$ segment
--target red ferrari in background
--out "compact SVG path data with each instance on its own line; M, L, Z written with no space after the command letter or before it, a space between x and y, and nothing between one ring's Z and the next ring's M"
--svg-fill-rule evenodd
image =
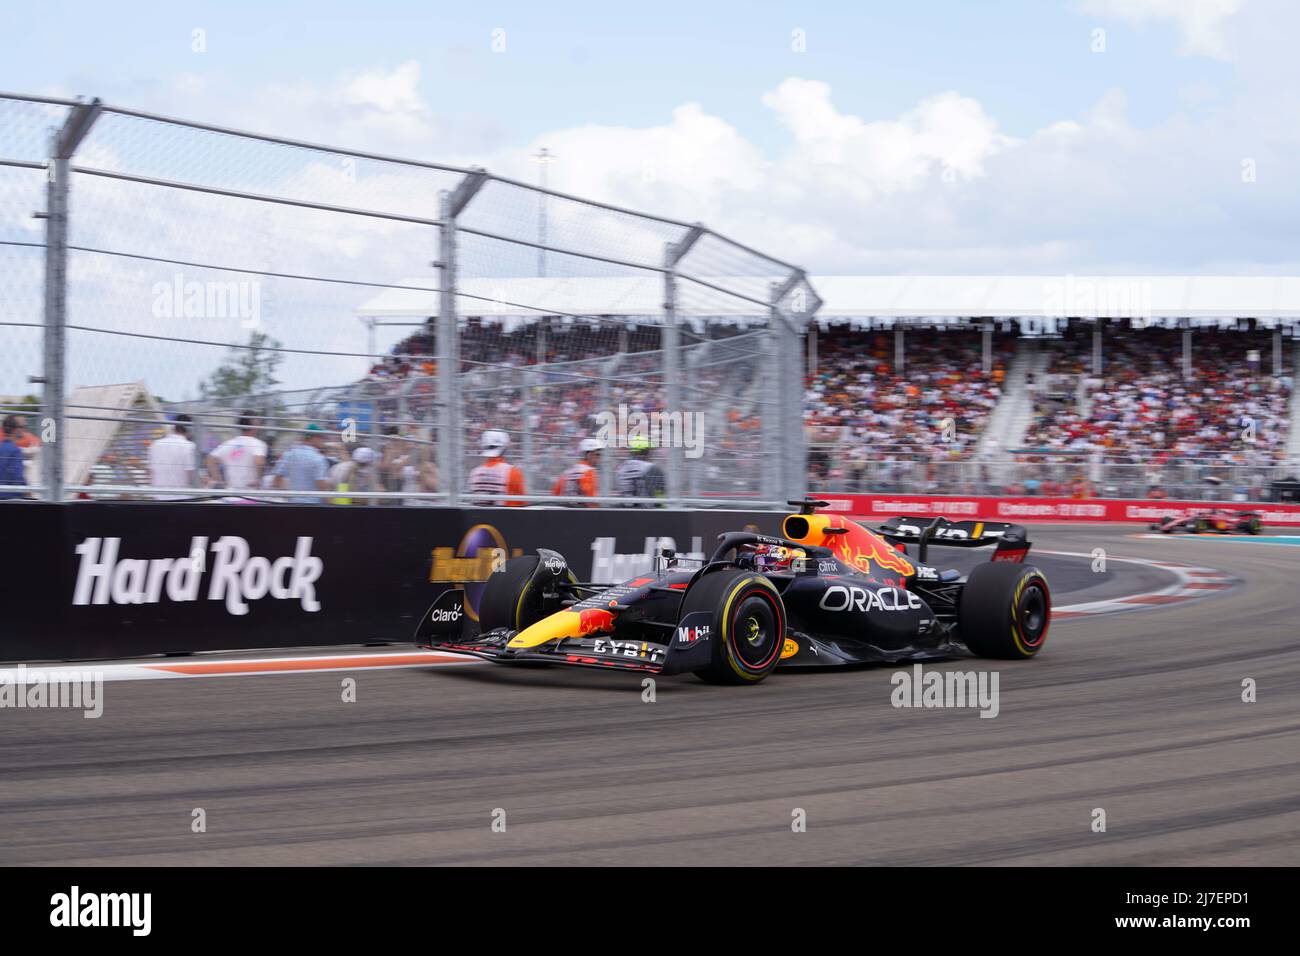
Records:
M1240 511L1224 509L1209 509L1178 516L1172 516L1150 525L1151 530L1167 534L1179 532L1194 533L1243 534L1259 534L1263 528L1260 511Z

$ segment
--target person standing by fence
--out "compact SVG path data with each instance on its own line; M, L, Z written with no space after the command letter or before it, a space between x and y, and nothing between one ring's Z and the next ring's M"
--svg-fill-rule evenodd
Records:
M3 419L3 437L0 441L0 485L26 485L23 467L23 458L22 451L16 443L15 438L21 428L19 416L9 415ZM23 497L23 492L0 492L0 499L11 499Z
M523 495L527 493L523 474L519 468L506 462L504 458L505 449L509 442L509 436L502 430L486 430L480 440L484 462L472 469L468 483L468 494L475 505L491 505L523 506L527 502L505 498L506 494Z
M652 447L648 438L638 435L628 440L628 447L631 453L630 457L621 464L616 474L616 480L620 496L642 498L662 498L666 496L666 480L663 472L650 458ZM630 507L654 507L647 504L635 504Z
M233 490L257 490L261 485L261 480L267 457L267 444L256 436L256 420L251 412L244 412L239 419L240 435L223 443L208 455L208 468L213 485L220 486L224 480L225 487Z
M179 414L175 418L172 432L150 444L148 451L148 463L151 485L156 488L189 488L193 486L196 469L196 446L188 437L188 430L191 419L189 415ZM160 500L175 500L183 496L174 494L160 494L155 496Z
M598 484L597 468L604 445L599 439L588 438L582 440L579 445L580 459L559 477L552 488L552 494L559 497L591 498L597 496ZM597 507L596 502L589 502L586 506Z
M307 425L300 441L287 451L274 468L278 487L285 490L304 491L323 491L329 488L328 476L329 465L320 448L324 441L325 433L319 425L312 423ZM295 503L320 504L321 498L317 496L306 496L292 499Z

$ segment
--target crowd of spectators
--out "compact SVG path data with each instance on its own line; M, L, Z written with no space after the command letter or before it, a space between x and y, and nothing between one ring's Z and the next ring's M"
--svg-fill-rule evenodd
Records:
M818 335L816 370L810 375L804 405L813 481L858 488L868 477L900 488L920 475L935 475L934 464L961 459L973 450L997 401L1015 345L1012 335L994 334L988 370L984 368L983 335L975 330L905 332L905 361L902 369L896 368L894 332L833 330Z
M466 448L488 429L503 429L511 436L516 454L523 454L524 434L528 433L530 480L545 490L568 465L579 443L599 429L598 414L622 409L629 415L666 411L660 327L654 324L631 325L598 317L571 320L555 319L509 324L469 317L460 331L462 412ZM751 469L758 456L759 424L764 409L764 380L758 352L741 327L715 326L702 338L684 327L681 334L685 353L681 400L684 410L702 410L716 417L710 435L713 453L702 467L701 492L728 490L728 474L738 468ZM394 347L391 355L373 365L367 377L365 399L378 402L380 419L433 421L436 407L436 335L432 320ZM523 385L532 385L527 403Z
M1032 448L1058 452L1100 452L1104 457L1136 455L1157 465L1177 458L1245 463L1271 461L1280 455L1286 443L1292 376L1273 376L1270 333L1205 330L1193 332L1191 376L1184 376L1181 330L1147 329L1107 332L1103 345L1102 376L1091 374L1091 332L1055 342L1048 373L1084 378L1083 401L1059 401L1040 395L1025 443Z

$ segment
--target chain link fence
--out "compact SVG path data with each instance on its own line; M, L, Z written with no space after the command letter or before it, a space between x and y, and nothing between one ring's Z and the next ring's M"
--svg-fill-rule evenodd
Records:
M40 98L0 99L0 277L0 332L4 345L0 350L0 416L17 415L33 430L19 439L24 446L26 484L40 484L41 460L39 438L43 413L41 377L44 366L45 280L45 224L37 215L46 209L50 129L62 127L70 110L65 104Z
M507 459L525 474L526 501L551 501L556 479L577 463L583 439L597 439L605 451L588 457L597 480L590 503L618 501L618 469L645 435L668 502L773 504L804 491L798 336L821 303L801 270L696 225L648 215L467 169L257 135L90 102L2 95L0 113L1 402L27 417L27 483L48 498L242 495L276 500L304 490L285 456L306 441L335 463L312 498L388 503L461 503L486 430L508 433ZM151 451L184 417L194 448L189 474L152 467ZM260 451L252 472L227 460L230 447Z

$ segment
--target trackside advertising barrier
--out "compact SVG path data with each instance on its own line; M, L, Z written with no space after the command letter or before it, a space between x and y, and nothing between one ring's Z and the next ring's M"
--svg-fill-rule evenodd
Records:
M1259 512L1266 531L1269 526L1300 527L1300 505L1292 504L1196 501L1027 497L956 496L950 497L903 495L826 494L821 496L831 504L830 510L872 520L897 515L941 515L952 518L1009 521L1019 523L1037 521L1052 522L1071 521L1126 522L1148 524L1168 517L1215 509Z
M0 576L7 601L0 633L0 661L85 660L200 651L297 647L409 641L427 606L453 582L465 590L464 612L476 616L478 596L495 560L547 547L562 552L579 579L614 583L647 570L657 549L668 546L684 556L710 553L720 532L737 529L779 534L780 514L768 512L571 509L476 509L267 505L247 503L84 502L66 503L13 502L0 504Z

